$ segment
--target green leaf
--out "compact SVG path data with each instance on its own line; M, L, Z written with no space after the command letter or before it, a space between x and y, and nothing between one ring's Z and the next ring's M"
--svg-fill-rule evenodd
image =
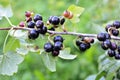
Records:
M66 48L63 50L61 50L59 55L58 56L63 59L74 59L78 56L76 55L74 55L70 54L70 48Z
M45 65L49 70L53 72L56 71L56 66L55 59L50 55L48 55L50 54L45 52L45 51L43 51L40 53L43 61Z
M17 50L15 49L20 47L20 43L19 40L12 37L10 37L7 43L5 48L5 52L10 51L15 51Z
M97 75L92 75L88 76L85 80L95 80L96 76Z
M0 74L5 75L9 75L10 76L17 72L18 67L18 63L19 65L23 60L24 59L21 55L14 52L7 52L6 54L2 55L0 55Z
M1 4L0 6L0 20L4 17L2 16L11 17L12 17L13 13L12 14L12 9L10 5L3 7Z
M77 23L81 20L79 18L82 13L83 13L84 9L85 8L74 5L71 5L68 9L69 12L70 10L73 14L73 18L71 19L70 19L72 23Z
M0 5L5 6L9 5L10 1L8 0L0 0Z
M106 72L104 71L100 71L96 76L95 80L99 80L103 77L105 76Z

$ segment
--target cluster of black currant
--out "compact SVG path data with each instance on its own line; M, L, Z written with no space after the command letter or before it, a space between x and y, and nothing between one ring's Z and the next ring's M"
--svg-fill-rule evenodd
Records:
M119 35L119 31L118 28L120 28L120 21L115 21L111 24L108 24L105 29L106 29L107 33L99 33L97 36L97 38L100 42L101 40L101 45L102 49L107 50L108 50L107 53L110 57L115 57L115 59L120 59L120 46L118 46L115 42L111 40L111 35L114 36L118 36Z
M53 40L54 42L54 44L53 44L49 42L45 43L44 46L44 50L47 52L51 52L52 54L52 56L58 56L60 51L63 47L63 43L64 39L60 36L55 36Z
M93 38L83 37L82 36L81 40L76 40L76 44L82 52L83 51L84 51L90 48L91 47L91 43L94 43L94 39Z

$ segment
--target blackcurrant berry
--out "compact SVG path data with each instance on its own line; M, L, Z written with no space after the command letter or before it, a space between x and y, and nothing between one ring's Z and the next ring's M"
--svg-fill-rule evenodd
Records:
M102 49L107 50L109 48L103 43L102 42L101 47Z
M119 30L115 29L114 30L113 28L112 33L114 36L118 36L119 34Z
M115 54L115 59L119 60L120 58L120 54L116 53L118 54Z
M37 28L42 28L44 24L43 21L39 20L37 20L35 24Z
M112 41L110 48L112 50L116 50L117 48L117 47L116 43L113 43Z
M103 43L106 47L110 48L111 46L111 41L107 39L107 41L106 39Z
M45 34L47 31L47 27L44 26L40 29L38 29L38 32L41 34Z
M113 24L113 26L117 27L115 28L120 28L120 21L114 21Z
M55 16L53 16L51 20L51 24L56 25L57 25L61 22L60 21L59 17Z
M29 31L28 36L29 38L34 40L34 39L38 38L39 34L37 31L38 30L32 29L34 30Z
M34 19L35 23L37 20L42 20L42 16L40 14L36 14L33 19Z
M28 22L27 27L30 28L34 28L35 24L33 21L29 21L31 22Z
M113 50L108 50L107 54L111 57L115 56L115 51Z
M52 51L52 56L54 56L54 57L59 55L59 51L54 51L56 50Z
M52 44L48 42L49 43L45 43L44 48L44 49L46 52L50 52L53 51L53 45Z
M97 38L99 41L103 41L107 39L106 38L105 33L99 33L97 36Z
M94 39L91 39L90 43L94 43Z
M63 25L65 21L65 18L63 18L60 20L60 24Z
M50 22L48 23L52 23L52 20L53 16L50 16L48 21Z
M78 40L76 40L76 45L79 46L81 44L83 43Z
M108 33L108 29L109 29L113 26L111 24L107 24L105 28L105 29Z
M79 49L82 51L85 51L87 49L86 44L83 43L79 45Z
M63 46L62 42L58 41L54 43L54 50L56 51L61 50Z
M119 53L120 53L120 46L117 47L119 48L117 48Z
M91 47L90 43L85 43L87 49L89 49Z
M59 41L62 42L63 42L63 38L60 36L55 36L53 40L55 42Z
M111 38L110 34L106 33L105 32L106 39L111 39Z

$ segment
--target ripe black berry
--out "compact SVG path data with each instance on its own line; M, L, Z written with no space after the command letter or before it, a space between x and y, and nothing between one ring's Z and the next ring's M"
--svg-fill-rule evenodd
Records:
M111 39L111 38L110 34L106 33L105 34L106 39Z
M91 39L90 43L94 43L94 39Z
M29 21L31 22L28 22L27 26L29 27L27 28L34 28L35 24L33 21Z
M107 24L105 28L105 29L108 33L108 29L109 29L113 26L111 24Z
M33 39L33 40L37 38L38 38L39 34L37 31L38 30L32 29L34 30L29 31L28 35L29 39Z
M110 48L111 46L111 41L107 39L107 41L106 39L103 43L106 47Z
M116 53L118 54L115 54L115 59L118 59L116 60L120 59L120 54Z
M102 49L107 50L108 48L103 42L101 45Z
M63 25L65 21L65 18L63 18L60 20L60 24Z
M45 43L44 48L45 51L47 52L51 52L53 49L53 45L52 44L48 42L49 43Z
M54 16L50 16L48 21L49 21L50 24L52 21L52 17Z
M59 51L54 51L56 50L52 51L52 56L54 56L54 57L59 55Z
M62 42L58 41L54 43L54 50L56 51L61 50L63 46Z
M33 19L34 19L35 23L37 20L42 20L42 16L40 14L36 14Z
M47 32L47 27L43 26L43 27L38 29L37 31L39 32L37 33L44 34Z
M108 50L107 54L111 57L115 56L115 51L113 50Z
M97 36L97 38L99 41L103 41L107 39L106 38L105 33L99 33Z
M91 47L90 43L85 43L87 49L89 49Z
M55 36L53 40L55 42L59 41L62 42L63 42L63 38L60 36Z
M120 28L120 21L114 21L113 24L113 26L117 27L115 28Z
M81 42L78 40L76 40L76 45L78 46L83 42Z
M37 20L35 24L37 28L42 28L44 24L43 21L39 20Z
M79 49L82 51L85 51L87 49L86 44L83 43L79 45Z
M55 31L55 29L56 28L52 27L48 30Z
M120 46L117 47L119 48L117 48L119 53L120 53Z
M113 28L112 33L114 36L118 36L119 34L119 30L115 29L114 30Z
M117 47L116 43L113 43L112 41L110 48L112 50L116 50L117 48Z
M51 20L51 24L56 25L57 25L61 22L60 21L59 17L55 16L53 16Z

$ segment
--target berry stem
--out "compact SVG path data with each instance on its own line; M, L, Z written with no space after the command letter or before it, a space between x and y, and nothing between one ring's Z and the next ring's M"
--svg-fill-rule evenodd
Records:
M87 34L83 33L69 32L60 32L47 30L48 33L55 34L68 35L78 36L81 37L90 37L97 38L97 34ZM19 27L15 26L17 27L13 27L14 30L28 30L29 31L33 29L24 27ZM120 40L120 37L111 36L111 39L118 40ZM10 30L11 28L12 27L7 27L9 28L0 28L0 30Z

